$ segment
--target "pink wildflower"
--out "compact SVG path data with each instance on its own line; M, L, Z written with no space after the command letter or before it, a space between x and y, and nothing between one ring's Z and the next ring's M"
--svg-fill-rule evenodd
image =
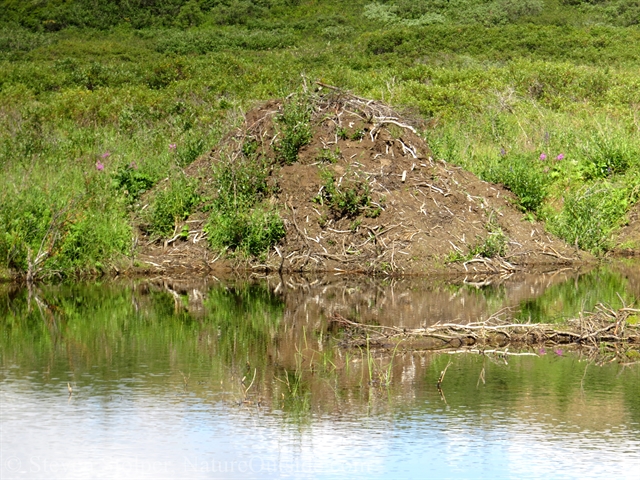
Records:
M129 167L134 170L137 169L137 163L135 161L131 161L133 162L130 162Z
M563 351L560 349L556 349L555 351L556 355L562 356L563 355Z
M170 144L169 145L169 149L171 150L175 150L177 147L178 146L174 143Z
M561 161L559 160L563 160L565 156L563 155L565 154L561 153L556 157L556 160Z
M543 161L547 159L547 155L545 153L541 153L539 159L541 161Z
M108 158L111 154L109 151L107 151L101 155L101 158L104 159Z
M100 171L104 170L104 164L99 160L98 160L95 165L97 170Z

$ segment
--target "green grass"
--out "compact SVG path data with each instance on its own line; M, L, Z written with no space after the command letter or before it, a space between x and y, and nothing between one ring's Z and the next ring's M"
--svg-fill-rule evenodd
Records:
M394 0L381 4L365 1L348 4L331 0L316 2L224 2L164 0L147 7L135 0L117 8L115 2L100 2L87 9L88 0L30 3L1 0L0 31L0 266L24 273L39 250L49 252L40 265L40 277L102 271L131 249L129 214L139 215L145 206L143 193L213 147L238 120L241 113L262 100L285 97L301 88L302 77L337 85L364 97L382 99L428 121L424 135L436 155L508 187L517 195L520 208L544 217L550 229L570 242L599 254L612 246L609 239L635 201L640 183L639 74L637 7L631 0L590 2L575 0L461 0L456 3ZM296 109L282 113L277 151L283 164L295 161L298 149L308 141L308 112L300 102L292 102ZM156 205L143 210L156 213L157 235L172 233L176 219L192 208ZM275 227L272 210L260 205L257 214L247 210L242 214ZM611 194L606 207L595 207L591 197L604 188ZM597 232L589 233L580 225L591 213L598 218Z

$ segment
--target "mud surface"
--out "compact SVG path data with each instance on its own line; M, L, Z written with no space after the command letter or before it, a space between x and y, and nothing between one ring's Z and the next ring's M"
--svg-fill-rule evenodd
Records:
M194 214L186 223L190 231L188 238L159 243L141 242L144 246L138 258L144 269L172 273L243 268L288 271L339 271L392 274L422 274L442 271L510 273L534 266L555 267L592 260L589 255L578 251L546 232L541 223L527 221L515 205L513 194L500 186L481 181L472 173L433 157L427 144L417 133L420 125L404 118L383 104L332 91L317 97L312 118L312 140L299 151L298 162L290 165L276 165L269 181L277 187L270 201L284 220L287 236L261 261L231 260L208 249L204 229L205 214ZM205 189L211 184L211 165L219 160L221 153L239 152L248 138L259 143L259 155L273 160L273 145L280 133L276 120L283 110L283 102L271 101L249 112L243 126L223 140L217 148L188 167L186 174L198 178ZM327 194L327 175L333 176L336 191L367 198L354 212L338 211ZM492 257L468 255L484 245L502 245L500 254Z

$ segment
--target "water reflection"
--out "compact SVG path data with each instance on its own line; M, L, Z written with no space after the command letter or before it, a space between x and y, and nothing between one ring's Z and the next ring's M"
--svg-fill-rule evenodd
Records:
M32 293L10 286L0 287L0 373L2 416L2 478L375 478L487 478L538 478L544 474L574 478L610 477L635 478L640 462L640 369L614 364L597 367L572 354L551 352L539 357L440 356L419 352L377 357L370 352L341 350L325 320L334 310L364 321L410 326L455 320L460 322L485 318L506 306L515 308L518 316L536 321L572 316L598 302L631 303L638 298L636 269L569 271L489 280L392 279L273 277L260 280L142 280L83 285L42 286ZM435 387L436 380L450 360L441 395ZM389 379L388 386L371 381L376 374Z

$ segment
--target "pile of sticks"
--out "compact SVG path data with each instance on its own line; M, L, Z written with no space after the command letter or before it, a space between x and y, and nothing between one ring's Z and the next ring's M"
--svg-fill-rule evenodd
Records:
M399 346L404 350L438 350L481 349L513 346L517 348L569 345L594 347L601 350L612 349L618 351L622 348L631 348L636 350L640 349L640 325L635 322L636 315L640 313L639 309L625 307L614 310L600 303L593 312L584 312L579 317L560 324L532 323L520 323L514 320L510 309L503 309L485 321L465 324L447 323L440 323L430 326L409 329L400 327L363 324L348 319L337 313L332 314L331 321L345 328L347 332L343 345L348 347L390 348L394 349ZM631 316L635 321L629 322Z

